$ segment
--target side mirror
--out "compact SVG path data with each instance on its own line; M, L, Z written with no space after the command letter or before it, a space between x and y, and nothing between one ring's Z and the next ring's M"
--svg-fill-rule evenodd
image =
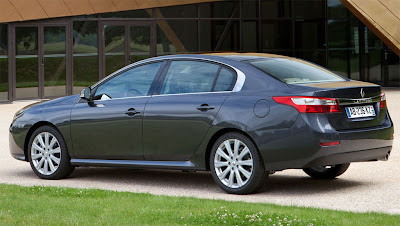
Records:
M89 101L92 101L93 99L91 95L91 91L92 91L91 87L88 87L84 89L81 92L80 97L83 99L85 99Z

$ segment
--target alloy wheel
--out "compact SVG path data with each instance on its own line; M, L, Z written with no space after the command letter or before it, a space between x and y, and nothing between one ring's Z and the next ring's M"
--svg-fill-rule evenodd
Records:
M230 188L239 188L245 185L250 179L253 173L253 158L249 149L243 142L238 139L229 139L220 144L215 154L214 161L214 168L217 176L222 183L226 186Z
M34 139L32 143L31 150L31 156L32 162L34 166L38 172L44 175L51 175L59 168L61 160L61 148L59 142L56 137L52 134L48 132L42 132L37 135Z

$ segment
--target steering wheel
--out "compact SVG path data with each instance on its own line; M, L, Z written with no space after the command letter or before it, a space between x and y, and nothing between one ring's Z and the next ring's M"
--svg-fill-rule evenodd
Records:
M132 88L133 89L129 89L124 93L124 97L139 96L144 96L144 94L140 91L136 89Z

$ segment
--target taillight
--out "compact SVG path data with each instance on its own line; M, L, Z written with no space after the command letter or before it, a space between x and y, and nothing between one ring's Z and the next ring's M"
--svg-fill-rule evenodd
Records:
M308 96L286 96L282 97L273 97L274 100L278 103L295 107L300 113L328 113L341 112L337 99L333 98L314 97Z
M338 141L334 141L336 142L328 142L320 143L320 145L324 147L333 146L339 145L341 143Z
M387 106L386 102L386 98L385 93L382 92L380 95L380 108L386 108Z

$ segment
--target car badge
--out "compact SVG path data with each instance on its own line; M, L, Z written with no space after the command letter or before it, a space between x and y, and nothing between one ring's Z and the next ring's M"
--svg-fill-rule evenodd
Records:
M362 87L360 93L360 94L363 99L365 95L365 93L363 89Z

